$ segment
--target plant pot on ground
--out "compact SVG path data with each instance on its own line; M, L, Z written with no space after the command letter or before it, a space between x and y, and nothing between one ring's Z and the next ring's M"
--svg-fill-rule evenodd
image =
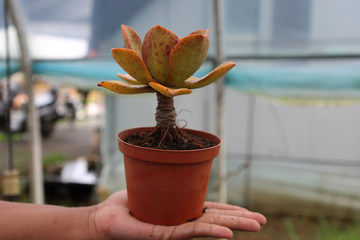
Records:
M129 129L118 133L119 150L124 153L125 170L128 194L129 208L134 217L146 222L163 225L175 225L201 217L213 158L217 156L222 140L211 134L199 131L183 129L176 126L176 112L174 106L173 97L191 93L193 89L203 87L217 80L226 74L236 64L232 62L224 63L202 78L191 76L199 69L206 59L209 45L209 30L197 30L185 37L181 38L171 31L158 25L148 30L142 42L138 34L129 26L121 25L124 44L124 48L115 48L111 50L112 55L116 61L128 74L117 74L124 81L104 81L97 85L121 94L135 94L156 92L158 103L155 116L157 125L152 128Z

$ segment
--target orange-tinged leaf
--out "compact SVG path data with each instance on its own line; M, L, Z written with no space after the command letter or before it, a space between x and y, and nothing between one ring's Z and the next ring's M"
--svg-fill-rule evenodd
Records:
M200 34L204 35L208 37L209 35L209 29L204 29L200 30L197 30L190 33L189 35L196 34Z
M210 84L214 82L222 77L236 65L234 62L229 61L220 65L204 77L197 79L196 78L190 79L184 82L183 87L191 89L200 88Z
M148 84L154 89L164 95L168 97L173 97L175 96L188 94L192 93L192 90L185 88L180 88L176 89L167 87L160 84L158 83L152 82Z
M199 78L194 76L190 76L186 81L185 79L185 82L189 82L194 81L199 79Z
M199 69L206 59L209 46L209 40L207 36L199 34L191 34L179 40L178 44L175 46L170 55L169 68L169 77L166 82L165 85L170 87L177 88L182 86L185 80L192 76L195 72Z
M169 73L168 69L169 65L169 59L171 51L179 40L178 36L170 30L158 25L149 29L145 35L142 47L142 56L147 67L152 77L161 83L165 83L168 77Z
M130 49L120 48L114 48L110 51L113 57L120 66L131 76L138 81L144 84L155 81L152 77L147 69L145 64L140 56L134 51Z
M98 83L98 86L100 86L117 93L122 94L133 94L148 93L155 92L155 90L147 85L133 85L120 81L104 81L100 83Z
M142 44L141 39L137 33L134 29L128 26L122 24L121 26L122 36L124 44L124 48L131 49L138 53L141 58L142 56Z
M130 84L135 85L143 85L143 84L139 82L128 74L124 74L118 73L118 75L117 73L118 77L124 80Z

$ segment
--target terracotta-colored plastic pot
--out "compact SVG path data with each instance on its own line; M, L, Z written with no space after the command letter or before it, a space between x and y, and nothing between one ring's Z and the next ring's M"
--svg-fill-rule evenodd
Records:
M126 180L128 195L128 206L133 216L138 219L145 222L160 225L175 225L199 218L202 215L206 193L211 171L212 161L218 154L221 143L221 139L215 135L200 131L186 129L187 131L198 136L205 137L217 144L214 147L196 150L162 150L140 147L126 143L124 140L132 134L150 128L134 128L119 132L117 136L119 149L124 155Z

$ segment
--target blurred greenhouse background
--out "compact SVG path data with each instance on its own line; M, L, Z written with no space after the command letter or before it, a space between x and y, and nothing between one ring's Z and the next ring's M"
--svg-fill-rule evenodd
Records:
M236 67L226 75L225 86L226 137L225 142L228 177L228 202L244 206L269 214L360 218L360 20L360 2L356 0L305 0L299 1L277 0L229 0L221 2L223 6L223 46L226 58L237 63ZM105 95L105 112L93 128L101 130L100 155L102 162L97 191L111 193L125 188L122 154L118 150L115 136L118 131L128 128L155 125L156 97L152 94L133 96L115 95L106 90L98 89L97 83L104 80L117 80L117 73L125 73L110 56L110 48L123 47L120 24L130 25L143 38L148 29L157 24L172 29L180 38L197 29L210 29L210 47L207 61L195 75L201 76L213 69L215 57L214 1L202 0L136 0L18 0L25 26L34 72L38 78L53 82L58 86L72 86L85 93L96 90ZM181 126L216 133L216 83L187 95L175 97L175 106L178 112ZM15 28L11 21L8 30L11 71L16 72L21 68L19 47ZM6 74L5 22L0 17L0 77L4 78ZM217 164L215 161L207 199L217 200ZM0 172L6 168L7 164L2 153ZM0 16L4 11L4 0L0 0Z

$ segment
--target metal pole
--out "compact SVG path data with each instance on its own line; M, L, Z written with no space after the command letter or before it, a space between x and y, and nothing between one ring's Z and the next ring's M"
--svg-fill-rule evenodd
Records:
M226 150L225 122L224 101L224 83L225 79L223 77L217 81L216 98L216 102L217 134L223 141L219 154L218 159L218 172L219 190L218 201L222 203L227 203L227 173ZM216 48L215 55L215 65L217 66L225 62L225 56L223 46L224 46L223 41L224 32L223 31L224 27L223 18L223 0L213 0L214 13L215 25L215 44Z
M255 104L256 104L254 96L249 96L248 99L247 123L246 137L245 156L246 166L244 184L244 207L246 208L250 208L251 198L251 169L253 158L253 144L254 132L255 108Z
M7 101L6 121L6 125L8 140L9 163L8 169L11 170L15 169L14 168L13 153L13 145L11 129L11 112L12 104L11 97L10 76L11 78L10 61L9 40L9 35L8 28L9 24L8 22L9 14L8 9L9 11L8 1L4 1L4 14L5 34L5 38L6 60L6 68L7 88L7 92L8 98L7 96L8 103Z
M22 20L23 13L21 12L19 4L17 0L4 0L9 2L8 4L13 23L17 31L20 47L21 52L22 56L21 61L26 82L26 91L29 100L28 105L28 110L27 127L30 134L31 160L31 175L30 179L31 183L30 187L32 202L39 204L44 204L44 198L43 176L42 167L42 158L41 139L39 121L38 114L34 102L34 94L33 90L34 84L32 78L32 60L29 53L27 37L23 19Z
M7 96L6 119L6 124L8 139L9 164L8 169L4 170L3 174L3 178L1 183L2 187L2 195L4 200L9 201L20 201L20 190L19 171L14 168L13 147L12 135L11 128L11 117L12 99L10 79L11 77L10 62L9 39L9 34L8 30L9 22L9 8L8 3L6 0L4 3L4 15L5 37L6 61L6 68L7 88L7 92L8 98Z

